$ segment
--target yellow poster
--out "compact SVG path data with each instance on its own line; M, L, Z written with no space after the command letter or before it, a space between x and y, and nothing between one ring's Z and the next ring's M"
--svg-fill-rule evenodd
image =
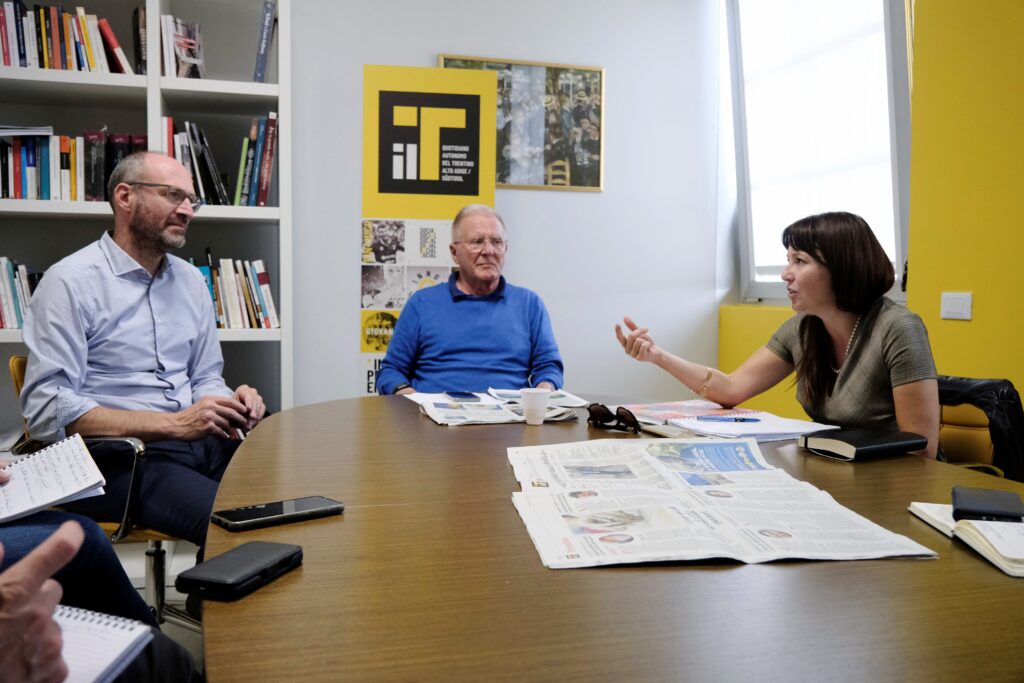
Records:
M363 217L449 220L465 205L475 203L494 205L496 103L497 79L495 72L430 68L365 65L364 70Z
M361 351L365 353L377 353L386 351L389 342L401 311L395 310L361 310L361 326L360 343Z

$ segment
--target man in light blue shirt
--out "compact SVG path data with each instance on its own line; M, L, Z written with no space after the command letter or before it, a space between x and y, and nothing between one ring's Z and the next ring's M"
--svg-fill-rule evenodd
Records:
M25 322L24 339L31 352L20 402L33 436L60 438L72 434L138 437L147 443L147 456L141 460L132 485L131 458L98 446L90 449L107 480L107 494L67 506L100 520L120 520L129 485L136 491L133 521L202 545L218 484L237 445L236 428L252 429L266 411L258 391L245 385L230 391L221 376L223 361L217 337L211 299L200 271L168 251L184 246L188 225L200 203L192 193L191 174L176 160L157 153L134 153L121 162L112 175L107 189L114 212L114 231L50 267L33 295Z

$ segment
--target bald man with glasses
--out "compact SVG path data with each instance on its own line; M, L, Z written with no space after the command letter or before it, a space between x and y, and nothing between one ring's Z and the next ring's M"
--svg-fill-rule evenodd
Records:
M507 283L502 273L509 245L503 220L494 210L481 204L464 207L453 220L450 251L458 270L447 283L419 291L410 298L400 315L376 384L379 394L403 394L415 391L431 393L532 387L560 388L563 381L563 366L548 314L541 298L530 290Z
M130 484L137 492L131 518L137 523L202 545L218 484L238 444L238 429L252 429L266 412L260 393L246 385L230 390L222 377L223 360L216 331L211 298L202 274L193 265L169 253L184 246L191 219L203 203L193 194L191 174L177 160L162 154L139 152L124 158L113 171L107 187L114 216L113 231L49 268L33 295L25 321L24 340L30 351L21 403L31 433L38 438L61 438L72 434L138 437L147 443L147 456L140 461L132 483L131 460L118 445L92 447L92 452L107 480L106 495L68 504L68 508L104 522L120 520Z

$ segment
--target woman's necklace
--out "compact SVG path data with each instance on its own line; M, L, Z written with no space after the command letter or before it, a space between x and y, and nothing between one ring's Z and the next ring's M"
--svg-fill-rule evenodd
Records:
M843 359L843 363L844 365L848 356L862 316L858 315L845 348ZM841 368L837 368L829 363L832 370L836 375L840 372Z

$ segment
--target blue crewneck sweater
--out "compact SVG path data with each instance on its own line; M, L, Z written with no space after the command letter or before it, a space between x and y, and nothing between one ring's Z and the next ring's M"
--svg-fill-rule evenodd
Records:
M546 308L538 295L530 290L508 284L502 276L497 290L483 297L464 294L456 286L457 274L452 274L447 283L416 292L402 310L377 379L377 389L380 394L390 394L402 383L410 384L419 392L436 393L448 390L485 391L489 388L524 388L548 380L558 389L563 383L563 367Z

